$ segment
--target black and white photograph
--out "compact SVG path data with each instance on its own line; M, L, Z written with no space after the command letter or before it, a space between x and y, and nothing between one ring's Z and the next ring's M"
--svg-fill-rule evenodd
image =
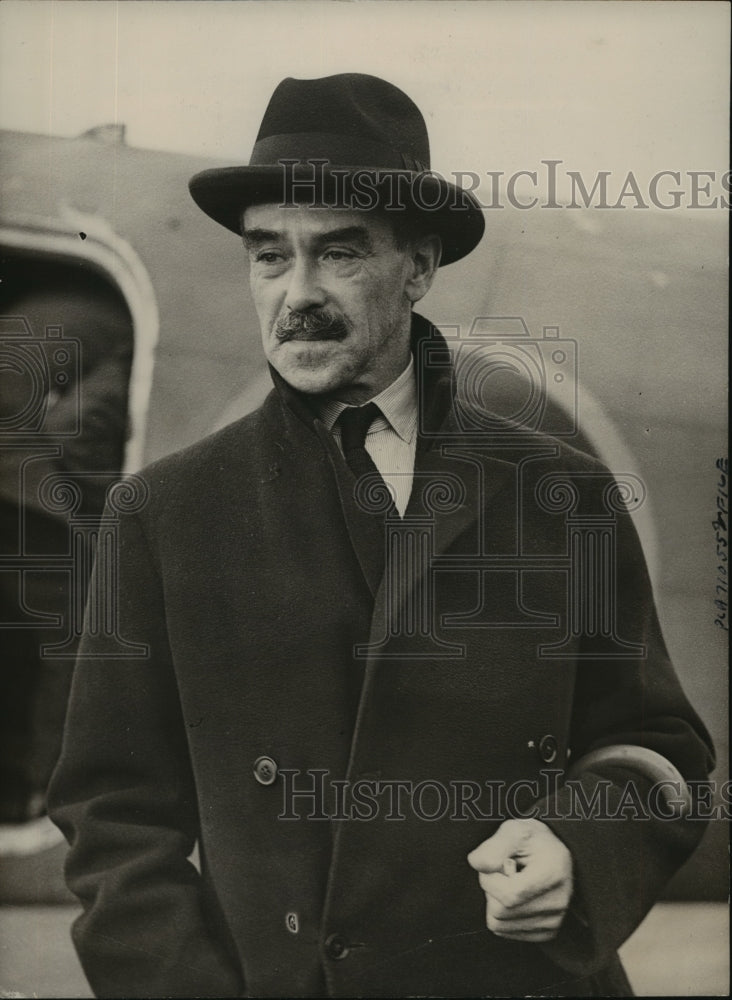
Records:
M1 0L0 30L0 998L592 997L729 995L728 388L730 5L708 0Z

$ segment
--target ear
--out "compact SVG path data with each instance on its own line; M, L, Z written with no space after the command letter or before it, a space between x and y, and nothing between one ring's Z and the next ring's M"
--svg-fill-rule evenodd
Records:
M424 297L432 284L440 262L442 251L441 241L438 235L431 234L417 239L408 251L411 264L411 271L408 276L405 286L405 292L412 305Z

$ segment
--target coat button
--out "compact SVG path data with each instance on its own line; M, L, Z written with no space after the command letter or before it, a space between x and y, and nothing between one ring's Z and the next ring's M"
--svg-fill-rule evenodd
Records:
M267 786L273 784L277 778L278 768L276 763L270 756L260 756L254 763L253 771L255 779L261 784Z
M299 933L299 921L298 914L294 912L288 912L285 917L285 921L287 929L290 933L295 934Z
M329 958L336 960L344 959L347 956L349 949L344 939L339 934L332 934L325 940L325 949Z
M553 763L557 757L559 748L557 739L553 735L549 734L542 737L538 746L539 754L543 762L547 764Z

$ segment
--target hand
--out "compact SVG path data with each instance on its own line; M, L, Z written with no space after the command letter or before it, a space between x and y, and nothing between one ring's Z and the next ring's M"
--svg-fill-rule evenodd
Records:
M529 942L550 941L557 934L570 902L573 885L572 858L568 849L543 822L533 819L513 819L503 822L495 834L486 840L468 855L468 862L479 873L479 882L487 898L487 926L496 935L513 940Z

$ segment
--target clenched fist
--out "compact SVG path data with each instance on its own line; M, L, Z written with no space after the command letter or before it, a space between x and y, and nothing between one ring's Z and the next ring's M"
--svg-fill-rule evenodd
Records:
M573 886L573 867L571 853L546 825L535 819L512 819L504 822L493 836L487 839L468 855L468 862L479 874L479 882L487 901L487 926L496 935L517 941L540 942L551 940L557 934L570 902Z

